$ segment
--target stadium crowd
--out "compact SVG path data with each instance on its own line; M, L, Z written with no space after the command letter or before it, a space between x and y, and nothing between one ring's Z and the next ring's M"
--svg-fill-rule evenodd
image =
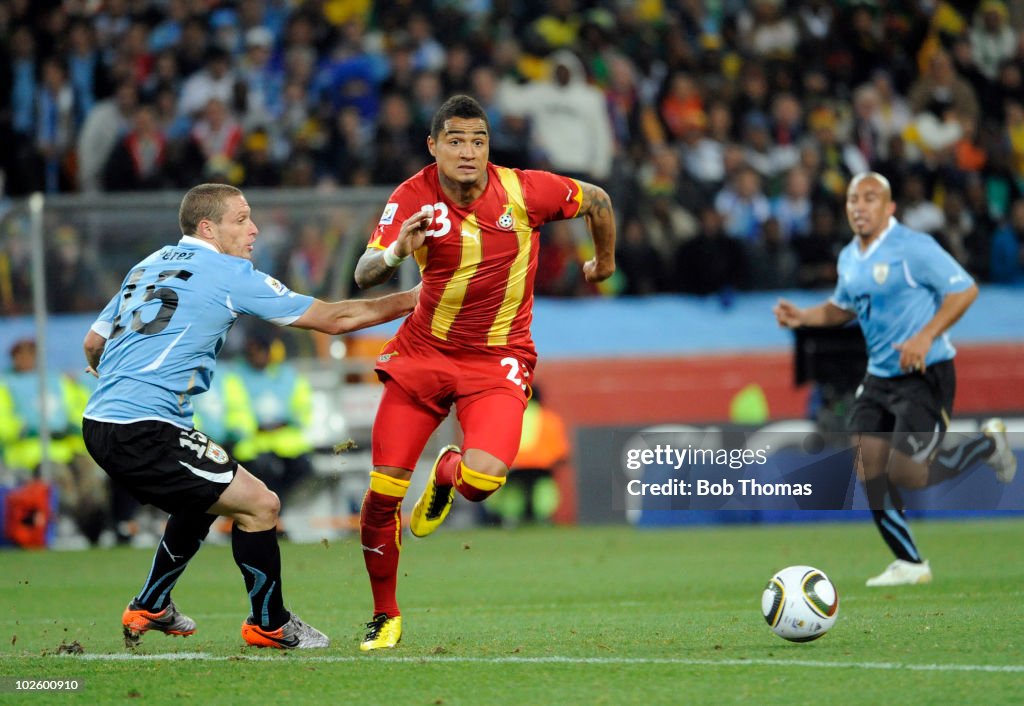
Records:
M446 96L464 91L481 100L491 120L491 160L507 166L549 169L603 185L619 206L618 276L599 291L625 294L831 287L837 252L849 238L842 207L849 176L869 168L889 176L904 224L931 233L981 282L1022 281L1024 219L1024 1L828 2L821 0L648 0L641 2L454 0L383 2L332 0L4 0L0 5L0 160L5 194L183 189L201 181L226 181L242 187L338 188L370 184L394 186L428 163L426 122ZM578 275L585 239L563 222L546 228L536 286L540 295L571 296L597 292ZM5 314L26 311L24 252L0 234L0 300ZM76 291L73 236L53 233L51 251L66 264L52 277L54 295Z

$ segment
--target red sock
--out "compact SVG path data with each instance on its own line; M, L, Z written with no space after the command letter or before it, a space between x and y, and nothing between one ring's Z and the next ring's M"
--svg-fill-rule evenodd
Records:
M436 481L438 485L445 485L449 486L454 484L454 480L463 456L460 452L454 451L449 451L442 456L438 465L436 473Z
M472 502L479 502L487 498L503 486L506 481L506 477L493 476L472 470L460 461L454 476L454 484L459 493Z
M360 537L365 565L369 577L374 603L374 615L384 613L391 617L400 615L396 594L397 584L397 575L401 546L401 503L410 482L393 478L377 472L371 472L370 488L364 497L360 518Z

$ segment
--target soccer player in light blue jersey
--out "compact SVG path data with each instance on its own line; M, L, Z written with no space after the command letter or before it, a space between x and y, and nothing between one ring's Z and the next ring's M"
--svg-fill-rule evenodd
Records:
M243 575L252 608L241 627L244 641L260 647L293 648L327 647L329 638L284 608L280 554L276 531L280 499L210 438L193 428L191 397L209 389L218 353L238 316L248 314L279 324L339 334L385 322L409 313L416 304L418 289L370 300L354 300L329 303L290 291L276 279L253 268L251 257L258 231L243 193L228 184L202 184L188 191L181 204L179 218L183 238L175 245L164 246L131 269L118 292L95 320L84 341L85 356L99 383L84 412L83 433L89 453L108 474L141 501L152 504L171 514L144 586L124 611L122 620L126 645L135 647L144 631L155 630L174 635L193 635L196 623L178 611L171 599L171 590L198 549L217 515L233 519L232 554Z
M1005 424L997 418L984 421L981 431L954 448L939 448L951 415L955 388L954 354L947 332L972 304L979 290L971 277L931 236L909 229L894 218L895 206L887 178L871 171L855 176L847 190L846 211L855 238L838 255L838 281L833 296L822 304L802 309L783 299L773 309L779 324L786 327L842 325L857 318L868 348L868 370L850 414L849 427L858 437L857 473L865 487L875 523L896 559L879 575L867 580L868 587L928 583L933 577L928 562L921 557L906 520L897 487L922 488L949 479L985 460L993 469L999 482L1010 483L1016 471L1016 459L1008 444Z

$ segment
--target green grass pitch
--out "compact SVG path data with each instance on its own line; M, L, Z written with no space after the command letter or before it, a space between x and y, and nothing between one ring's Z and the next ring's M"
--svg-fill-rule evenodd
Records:
M880 571L891 558L870 522L645 530L623 527L445 531L422 540L405 539L399 593L405 621L403 641L396 650L362 655L357 646L371 608L358 540L282 547L286 605L333 638L329 649L286 653L244 647L238 629L248 610L243 583L227 546L208 544L194 560L173 594L180 609L197 620L200 630L188 639L149 633L131 656L123 648L118 618L148 571L150 552L125 548L76 552L0 552L0 675L6 678L0 702L80 703L191 703L516 704L1019 704L1024 702L1024 519L915 522L915 533L936 574L931 585L882 589L864 588L864 578ZM760 594L772 572L789 564L811 564L825 571L837 586L841 600L836 626L819 641L793 645L772 634L760 615ZM83 689L76 693L11 693L10 678L79 678ZM57 654L60 644L81 644L84 655Z

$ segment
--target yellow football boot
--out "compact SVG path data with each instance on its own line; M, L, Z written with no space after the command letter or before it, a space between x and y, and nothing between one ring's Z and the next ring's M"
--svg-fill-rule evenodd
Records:
M432 467L426 487L414 506L410 519L410 530L415 537L424 537L432 533L443 523L451 508L455 494L455 489L453 485L446 486L437 484L437 472L440 462L448 452L461 453L460 449L454 445L448 445L443 448L438 455Z
M401 629L402 620L401 616L388 617L384 612L374 616L370 622L365 625L368 629L364 640L360 645L360 650L365 652L373 650L394 648L401 639L402 627Z

